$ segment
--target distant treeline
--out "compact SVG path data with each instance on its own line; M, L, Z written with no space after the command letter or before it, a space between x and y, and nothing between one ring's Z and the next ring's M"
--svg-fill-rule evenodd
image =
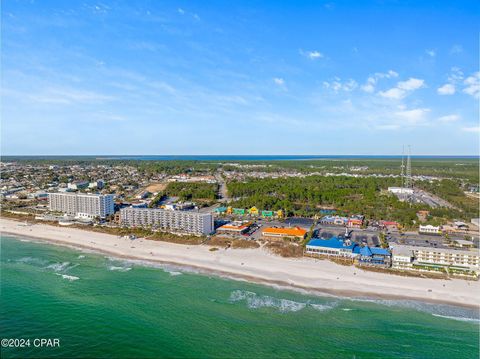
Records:
M149 160L127 159L105 159L88 156L57 156L43 157L27 156L23 157L11 156L3 156L2 162L17 161L31 164L84 165L125 165L137 167L141 171L147 174L163 173L174 174L193 172L212 172L221 166L225 170L233 170L243 172L259 171L272 172L283 170L307 173L318 172L330 172L337 173L354 171L360 174L400 174L401 158L359 158L295 160L225 160L221 161L215 160ZM479 158L437 158L412 158L412 175L419 175L443 177L462 179L472 183L479 183ZM232 162L241 164L256 165L264 165L260 168L249 168L227 165Z

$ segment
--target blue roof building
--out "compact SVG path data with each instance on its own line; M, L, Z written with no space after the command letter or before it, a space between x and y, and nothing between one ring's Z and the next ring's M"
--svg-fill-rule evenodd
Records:
M390 266L391 262L391 253L387 249L372 247L365 246L360 249L360 254L358 258L359 264L376 265L386 266Z
M360 248L357 243L352 242L348 239L342 239L337 237L333 237L333 238L325 240L319 239L314 239L310 240L306 246L306 254L317 255L345 257L354 258L360 254Z

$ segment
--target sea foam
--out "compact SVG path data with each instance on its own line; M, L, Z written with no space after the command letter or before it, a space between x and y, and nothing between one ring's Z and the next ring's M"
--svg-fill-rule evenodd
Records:
M335 302L326 304L312 303L310 301L304 302L299 302L282 298L275 298L275 297L259 295L253 292L240 290L236 290L231 293L229 300L232 302L246 301L248 308L255 309L266 307L270 308L274 308L283 313L290 312L297 312L307 307L307 306L319 311L324 311L332 309L336 306Z
M74 281L80 279L79 277L75 276L68 275L64 274L56 273L56 275L60 276L64 279L71 281Z

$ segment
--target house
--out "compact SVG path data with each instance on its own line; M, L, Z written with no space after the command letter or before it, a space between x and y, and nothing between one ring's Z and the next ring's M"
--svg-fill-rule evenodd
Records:
M310 240L306 246L306 254L317 256L328 256L348 258L353 258L357 257L360 253L360 248L357 244L353 242L348 239L343 239L336 237L325 240L317 238Z
M285 238L303 240L308 230L299 227L289 228L285 228L267 227L262 230L262 237L269 239L273 239L277 238L278 239Z

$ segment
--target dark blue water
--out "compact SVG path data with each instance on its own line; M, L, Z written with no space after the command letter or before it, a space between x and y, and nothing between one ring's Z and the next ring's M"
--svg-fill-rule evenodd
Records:
M402 155L93 155L89 156L4 156L3 161L28 159L61 160L71 159L84 160L96 159L99 160L137 160L176 161L182 160L195 161L270 161L305 160L338 159L344 160L351 159L401 159ZM422 159L479 159L479 156L446 156L418 155L411 158Z

